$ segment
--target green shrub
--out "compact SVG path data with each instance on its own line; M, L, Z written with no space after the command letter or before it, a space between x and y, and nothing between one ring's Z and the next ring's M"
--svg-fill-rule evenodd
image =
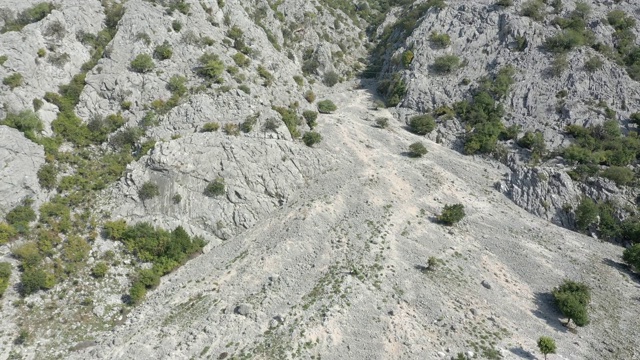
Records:
M240 90L247 94L250 94L251 92L251 88L250 90L249 86L242 84L243 85L239 85L238 88Z
M632 246L624 250L623 255L623 260L637 271L640 271L640 243L637 243Z
M10 241L15 240L18 236L18 231L12 226L4 222L0 222L0 245L4 245Z
M635 176L634 172L630 169L626 167L616 166L612 166L600 172L602 176L615 182L617 186L624 186L628 184L633 181Z
M179 204L181 202L182 198L183 197L179 194L175 194L172 198L172 202L175 204Z
M531 150L535 154L539 155L539 156L543 155L546 150L546 146L544 140L543 134L540 132L533 132L527 131L522 138L518 139L518 145Z
M426 114L414 116L409 119L409 125L412 131L413 132L419 135L425 135L429 133L435 129L436 125L434 118L431 115Z
M304 85L304 81L303 77L298 75L294 75L293 78L293 79L299 87Z
M270 86L272 85L274 80L274 76L264 67L260 64L257 69L258 73L258 75L264 79L264 81L263 85L266 86Z
M218 131L220 127L219 123L215 122L210 122L204 124L201 129L200 132L213 132Z
M310 147L317 143L321 142L322 138L322 136L318 133L314 131L309 131L304 134L302 138L304 143L308 146Z
M597 221L599 210L597 205L594 201L587 197L583 197L580 203L575 210L576 226L579 231L585 231L593 223Z
M446 225L450 226L458 222L463 219L465 215L464 206L461 204L453 204L451 205L445 205L445 206L441 214L437 217L438 221Z
M495 2L495 6L496 5L504 7L508 7L513 5L513 0L498 0Z
M129 303L132 305L136 305L142 302L142 301L146 295L146 287L140 282L134 282L131 287L129 291Z
M176 32L180 32L180 31L182 28L182 23L178 20L174 20L172 23L172 29Z
M209 80L211 80L217 83L223 82L221 76L225 68L223 62L219 59L218 55L209 53L204 53L199 59L201 66L196 70L197 74Z
M546 50L552 53L565 53L569 52L575 48L584 45L588 42L583 33L580 32L573 29L566 29L546 39L543 44Z
M40 58L42 58L46 56L46 50L43 48L39 48L37 52L37 56Z
M83 238L79 236L75 235L67 236L67 240L63 244L62 253L62 257L67 264L72 263L82 263L86 261L88 257L91 247L87 241Z
M409 156L419 158L417 157L421 157L426 154L427 154L428 151L424 145L420 142L414 142L416 143L412 143L409 147Z
M587 325L589 322L588 312L587 307L591 299L590 289L587 285L569 280L565 280L559 287L553 289L552 293L559 310L569 319L569 321L573 320L576 325L581 327Z
M5 125L18 130L23 133L24 133L25 137L35 142L37 142L38 137L44 128L42 122L34 112L29 110L25 110L16 114L9 111L6 115L4 120L0 121L0 125Z
M138 195L140 199L144 201L147 200L151 199L160 194L158 185L149 181L146 181L141 187L138 192Z
M14 74L8 76L3 79L3 84L7 86L12 90L13 90L17 87L21 86L23 83L23 78L22 74L18 73L14 73Z
M40 214L39 222L50 226L54 231L58 232L67 233L71 228L71 215L70 208L62 201L63 199L59 196L55 196L52 200L41 205L39 210Z
M10 278L12 272L12 268L10 263L6 262L0 262L0 298L1 298L8 287Z
M538 0L529 0L523 4L519 13L523 16L529 17L536 21L542 21L545 15L544 10L546 6L542 1Z
M240 133L240 129L238 125L233 123L226 123L225 125L224 123L223 131L228 135L234 136L238 136Z
M4 66L4 64L8 59L9 58L5 55L1 55L0 58L0 66Z
M585 70L589 72L594 72L603 68L604 62L597 56L591 56L590 58L585 61L584 66Z
M53 164L45 164L40 167L37 173L38 180L41 187L48 190L51 190L55 188L57 181L57 173L58 175L57 167Z
M250 63L251 62L250 58L239 52L232 56L232 58L238 67L247 67Z
M259 115L260 114L256 114L254 115L248 116L240 125L240 130L245 133L250 133L253 129L253 128L257 122Z
M131 70L138 73L147 73L151 71L156 67L151 56L147 54L138 54L135 59L131 61L130 66Z
M414 57L414 53L410 50L407 50L402 53L401 61L403 65L403 67L408 68L412 62Z
M29 227L29 223L35 221L37 217L35 211L31 207L33 202L30 198L22 202L22 204L15 207L15 208L8 212L5 218L8 224L12 225L20 234L24 234L28 233Z
M319 112L324 114L328 114L333 112L337 110L337 106L330 100L323 100L318 102L317 107Z
M20 293L24 296L27 296L36 292L39 290L46 290L52 288L55 284L55 276L38 267L30 267L25 269L21 275Z
M386 100L386 105L389 107L393 107L399 104L402 100L406 93L406 85L404 81L399 73L394 73L390 78L381 80L378 84L377 91L381 94L383 94Z
M432 66L433 71L438 74L451 74L461 66L460 58L455 55L445 55L439 57L435 59L434 63Z
M377 117L375 121L377 127L382 128L387 128L389 123L388 119L384 117Z
M333 87L335 85L339 82L340 82L340 76L334 71L329 71L324 74L323 81L324 84L329 87Z
M305 92L304 97L309 103L312 103L316 100L316 96L314 92L310 90L307 90L309 91Z
M161 45L156 46L153 53L153 57L159 60L164 60L169 59L172 57L173 51L171 46L168 41L165 40Z
M305 110L302 115L306 121L306 122L310 129L312 129L317 125L317 121L318 113L314 111L310 110Z
M225 184L224 179L220 178L216 178L216 179L208 184L207 185L204 190L204 195L210 197L214 197L222 195L226 194L225 193Z
M182 97L187 91L187 86L186 88L187 78L179 75L173 75L169 80L167 85L167 89L175 96Z
M104 278L107 272L109 267L107 263L102 261L96 264L91 270L91 275L96 278Z
M612 27L618 31L623 31L629 29L635 28L636 20L631 16L627 16L625 12L621 10L613 10L607 14L607 21Z
M430 35L429 39L432 45L433 46L437 48L445 48L449 46L451 42L450 37L448 34L444 33L441 34L435 31L430 34Z

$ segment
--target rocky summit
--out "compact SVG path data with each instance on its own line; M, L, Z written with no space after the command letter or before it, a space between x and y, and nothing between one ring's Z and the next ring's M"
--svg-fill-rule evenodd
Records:
M0 0L0 359L640 359L640 213L640 161L640 7L635 1L513 0L365 0L357 2L329 0Z

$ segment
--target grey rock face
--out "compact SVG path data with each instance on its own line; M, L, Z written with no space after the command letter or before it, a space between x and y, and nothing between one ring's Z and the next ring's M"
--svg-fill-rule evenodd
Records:
M44 152L43 148L27 139L17 130L4 126L0 126L0 195L0 217L4 217L6 213L26 198L32 198L36 201L35 205L39 204L39 200L43 195L37 177L37 171L44 162Z

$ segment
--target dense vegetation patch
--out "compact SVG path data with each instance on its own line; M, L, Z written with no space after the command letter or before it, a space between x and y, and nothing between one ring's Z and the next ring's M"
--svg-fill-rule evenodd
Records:
M591 298L590 288L585 284L568 280L565 280L563 283L552 291L555 302L558 308L570 321L572 320L576 325L581 327L589 324L588 308Z
M18 14L15 19L5 19L5 23L2 29L0 29L0 33L3 33L11 31L19 31L25 26L29 24L37 22L43 19L53 11L55 7L52 3L42 2L34 5L24 10Z
M453 225L463 219L465 215L464 206L461 204L451 204L449 205L445 205L444 209L440 215L438 215L437 220L443 224L450 226Z

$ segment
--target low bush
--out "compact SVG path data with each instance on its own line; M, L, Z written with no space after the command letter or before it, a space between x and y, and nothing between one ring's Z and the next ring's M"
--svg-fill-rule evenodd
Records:
M317 143L321 142L322 138L322 136L318 133L314 131L308 131L310 132L306 132L303 136L302 139L305 144L306 145L310 147Z
M10 275L11 277L12 269L11 264L7 262L0 262L0 298L2 298L5 292L9 285Z
M58 173L57 168L54 164L45 164L41 166L37 173L38 180L41 187L48 190L51 190L55 188L57 183L57 175Z
M187 78L179 75L173 75L169 80L167 84L167 89L175 96L182 97L187 91L187 86L186 88Z
M314 92L310 90L308 90L304 95L305 99L310 103L312 103L316 100L316 96Z
M318 113L315 111L309 110L305 110L302 115L310 129L312 129L317 125L317 121Z
M630 169L626 167L616 166L611 166L601 172L601 176L611 180L615 182L617 186L624 186L628 184L634 180L635 176L634 172Z
M239 52L232 56L232 58L238 67L247 67L250 63L251 62L250 58Z
M209 53L204 53L199 59L201 66L196 70L197 74L209 80L211 80L217 83L221 83L222 81L221 75L223 74L225 68L223 62L219 59L218 55Z
M130 66L131 70L138 73L147 73L151 71L156 67L151 56L147 54L138 54L135 59L131 61Z
M6 244L7 243L16 239L18 235L18 231L11 225L7 223L1 222L0 223L0 245Z
M591 57L587 59L584 63L584 67L586 71L590 72L594 72L603 68L604 62L597 56L591 56Z
M377 117L375 121L376 126L383 129L388 127L389 122L388 118L382 117Z
M495 6L496 5L504 7L508 7L513 5L513 0L498 0L495 2Z
M412 62L414 57L414 53L410 50L407 50L402 53L401 60L402 63L404 68L408 68Z
M225 187L226 189L225 183L223 178L216 178L216 179L212 181L205 187L204 192L203 192L205 196L210 197L215 197L226 194L225 193Z
M451 226L463 219L465 215L464 206L461 204L454 204L450 205L445 205L445 206L441 214L437 216L438 221L445 225Z
M227 135L236 136L240 135L240 129L238 125L233 123L227 123L223 125L223 130Z
M11 31L19 31L25 26L29 24L37 22L45 18L55 8L54 4L46 2L40 2L28 8L17 14L17 17L14 19L5 19L4 27L0 29L0 33L3 33Z
M174 20L172 23L172 29L176 32L180 32L180 29L181 31L183 25L182 24L179 20Z
M3 84L7 86L12 90L13 90L17 87L21 86L23 83L23 78L22 74L18 73L12 73L14 74L8 76L3 79Z
M640 271L640 243L637 243L632 246L628 248L623 251L623 261L624 261L637 271Z
M9 211L5 217L7 223L13 226L20 234L24 234L28 233L29 229L29 223L35 221L37 217L35 212L31 206L33 202L31 199L26 199L21 204L17 206L13 209Z
M438 74L451 74L461 66L461 62L459 57L455 55L445 55L439 57L435 59L434 63L432 66L433 71Z
M24 134L26 138L36 142L40 134L44 128L42 121L39 118L33 111L25 110L19 113L8 112L4 120L0 121L0 125L5 125L18 130Z
M409 156L417 158L427 154L428 151L424 145L420 142L414 142L416 143L412 143L409 147Z
M216 122L210 122L204 124L201 129L200 132L214 132L219 130L220 126L220 124Z
M329 71L324 74L323 81L324 84L329 87L333 87L335 85L339 82L340 82L340 76L334 71Z
M274 76L264 67L260 64L257 69L258 73L259 76L264 79L264 81L263 85L266 86L270 86L272 85L274 80Z
M252 131L254 126L257 122L259 115L260 114L256 114L248 116L247 117L240 125L240 130L245 133L248 133Z
M153 53L153 57L159 60L164 60L169 59L172 57L173 51L171 46L168 41L165 40L161 45L156 46Z
M540 0L527 0L522 6L520 11L520 15L528 17L536 21L542 21L545 17L544 10L546 6L545 3Z
M273 111L274 110L279 113L283 122L284 122L293 138L300 138L300 133L297 127L299 122L300 124L300 119L295 110L291 108L281 107L273 107Z
M328 114L333 112L337 110L337 106L330 100L323 100L318 102L317 107L319 112L324 114Z
M565 280L563 283L552 291L555 302L558 308L570 321L572 320L576 325L581 327L587 325L589 322L588 310L587 308L591 299L590 288L585 284L568 280Z
M91 275L96 278L103 278L105 277L109 267L106 262L98 262L96 265L95 264L91 270Z
M448 34L444 33L439 33L434 31L430 35L429 39L432 45L433 46L437 48L445 48L449 46L451 42L450 37Z
M435 129L436 125L435 119L431 115L426 114L414 116L409 119L409 125L412 131L413 132L419 135L425 135L431 132Z
M147 200L151 199L159 195L160 194L158 185L152 182L148 181L141 186L141 187L138 191L138 195L140 199L144 201Z

